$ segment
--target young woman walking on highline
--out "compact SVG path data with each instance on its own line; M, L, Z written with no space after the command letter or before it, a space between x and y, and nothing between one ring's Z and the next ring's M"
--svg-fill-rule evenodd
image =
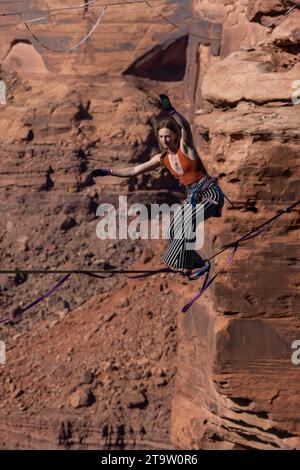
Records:
M218 183L218 179L209 175L195 147L193 137L189 123L171 104L169 98L161 93L160 97L162 109L168 112L170 118L161 120L156 127L156 133L161 152L152 157L149 161L129 168L101 168L93 171L93 177L111 175L122 177L130 177L165 166L173 176L179 180L186 187L186 198L180 206L168 228L167 237L169 241L169 245L164 255L164 261L170 267L179 269L182 273L189 272L196 268L203 268L205 263L201 256L194 250L190 248L195 239L195 233L199 212L202 211L202 221L212 217L220 217L224 203L224 194ZM184 221L184 229L181 222ZM193 233L194 238L190 240Z

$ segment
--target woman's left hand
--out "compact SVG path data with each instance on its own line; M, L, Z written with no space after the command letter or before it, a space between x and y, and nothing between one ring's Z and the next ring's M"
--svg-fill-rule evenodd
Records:
M160 97L162 109L166 111L170 114L172 114L176 111L174 107L172 106L168 96L164 94L160 94L159 97Z

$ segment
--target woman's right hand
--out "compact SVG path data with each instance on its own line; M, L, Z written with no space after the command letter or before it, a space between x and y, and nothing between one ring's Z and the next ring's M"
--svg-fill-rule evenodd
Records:
M112 175L112 170L109 168L101 168L92 171L92 175L93 177L104 176Z

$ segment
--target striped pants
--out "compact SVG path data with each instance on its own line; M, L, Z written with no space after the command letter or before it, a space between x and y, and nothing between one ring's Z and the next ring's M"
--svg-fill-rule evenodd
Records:
M193 189L200 183L196 182L186 187L187 197L181 205L179 210L175 213L174 217L168 228L167 237L169 241L169 245L164 255L164 262L169 266L173 268L191 269L203 267L205 263L201 256L195 251L187 247L192 241L189 235L192 231L194 235L197 224L197 214L203 209L203 221L211 217L221 217L222 208L224 204L224 195L217 181L201 192L201 186L206 181L206 177L201 183L200 187L197 191L195 199L196 207L192 208L190 204L187 209L186 204L191 203L191 197ZM182 222L184 219L184 225Z

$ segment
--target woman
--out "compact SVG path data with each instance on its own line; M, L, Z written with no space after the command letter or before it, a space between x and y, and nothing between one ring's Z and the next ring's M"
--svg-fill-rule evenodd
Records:
M206 264L200 255L193 250L189 249L191 241L189 234L195 231L198 211L203 209L203 215L204 221L210 217L220 217L224 201L224 195L215 178L210 177L205 168L195 147L191 130L188 121L173 108L167 95L160 94L162 108L173 117L160 121L156 129L158 141L162 151L143 164L132 167L120 169L110 169L104 168L93 171L92 176L101 176L112 175L122 177L134 176L164 166L186 187L186 198L175 215L169 227L167 235L169 245L164 257L165 263L170 267L179 269L183 274L195 268L201 268ZM193 204L186 206L189 202ZM184 219L184 226L181 224Z

